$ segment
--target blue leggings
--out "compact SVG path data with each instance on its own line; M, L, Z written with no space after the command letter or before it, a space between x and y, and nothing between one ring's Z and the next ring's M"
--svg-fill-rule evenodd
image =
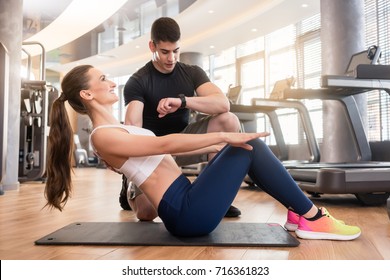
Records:
M286 207L292 209L299 214L304 214L309 211L313 204L301 190L278 159L274 155L267 145L260 138L248 142L254 149L250 151L241 148L233 147L228 145L215 156L203 170L192 184L185 175L181 175L176 179L164 194L158 208L158 213L168 231L177 236L199 236L207 234L214 230L223 218L237 194L237 193L247 173L255 184L259 186L266 192Z

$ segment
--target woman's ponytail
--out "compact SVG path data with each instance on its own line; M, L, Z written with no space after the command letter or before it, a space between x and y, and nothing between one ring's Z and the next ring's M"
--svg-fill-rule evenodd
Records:
M48 156L46 173L47 179L45 189L45 196L47 200L47 206L56 208L62 211L63 208L71 194L72 186L71 180L73 145L73 130L72 130L64 103L66 99L64 94L62 93L60 97L53 102L50 117L51 123L48 141Z

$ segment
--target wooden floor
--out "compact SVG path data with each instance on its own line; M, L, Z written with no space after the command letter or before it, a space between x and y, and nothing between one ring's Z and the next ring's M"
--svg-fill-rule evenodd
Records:
M80 168L75 170L74 179L75 188L73 196L63 212L43 208L45 201L43 194L44 184L37 182L23 183L18 191L8 191L0 197L0 260L125 260L384 260L390 260L390 222L385 205L374 207L364 207L351 195L326 195L314 201L319 206L325 206L334 216L362 228L362 235L354 241L332 241L300 240L301 244L295 248L213 247L123 246L35 246L34 241L71 223L78 222L119 222L136 221L132 211L124 211L119 207L118 196L121 186L121 176L107 169ZM243 185L233 204L243 212L240 218L230 218L229 222L237 221L244 222L270 222L284 224L287 211L279 204L260 190Z

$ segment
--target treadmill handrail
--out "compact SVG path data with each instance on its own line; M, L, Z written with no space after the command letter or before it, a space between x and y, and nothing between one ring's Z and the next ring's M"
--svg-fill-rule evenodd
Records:
M343 76L333 75L322 75L322 87L333 87L348 88L362 90L359 92L358 90L355 94L361 93L365 91L370 90L376 89L385 90L390 95L390 80L386 79L364 79L347 77Z
M370 161L372 157L371 149L368 141L359 110L358 109L355 99L352 95L356 94L356 88L349 92L352 94L336 94L331 88L319 89L290 89L284 92L285 97L299 99L308 99L335 100L340 102L343 106L347 114L349 125L354 137L354 144L358 151L358 161ZM362 91L358 92L362 94ZM345 91L345 93L349 91Z
M232 104L230 107L230 111L235 114L240 113L249 113L253 114L262 113L267 114L271 124L279 152L278 158L283 161L288 159L288 149L285 143L283 135L279 121L276 113L274 109L272 108L261 106L255 106L236 104Z
M249 112L265 113L269 115L271 112L274 116L276 109L292 108L297 110L301 119L305 133L307 138L310 155L310 162L320 162L320 151L318 143L315 137L314 130L310 118L308 110L302 102L293 100L275 100L259 98L252 98L252 105L231 105L231 111L234 112ZM274 120L275 123L280 126L279 122ZM272 118L275 119L275 117Z
M370 161L372 156L371 150L361 118L360 113L355 102L353 95L363 93L375 89L384 90L390 95L390 80L386 79L363 79L346 76L330 75L322 75L322 88L316 89L288 89L284 91L283 96L285 98L302 99L318 99L337 100L342 104L347 112L347 114L350 126L355 139L354 143L359 151L358 160L361 161Z
M257 106L266 106L274 108L274 110L278 109L291 108L296 109L298 112L303 125L304 130L307 138L308 145L310 152L310 162L320 162L320 151L319 147L314 131L310 117L309 113L306 107L303 103L299 101L287 100L274 100L258 98L254 98L252 101L252 105Z

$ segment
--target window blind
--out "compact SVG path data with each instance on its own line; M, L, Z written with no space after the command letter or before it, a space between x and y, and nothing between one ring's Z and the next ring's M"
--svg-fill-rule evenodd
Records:
M382 49L382 54L380 60L380 64L390 64L390 8L387 0L365 0L365 28L366 46L377 45ZM367 100L368 104L367 108L368 112L368 132L367 132L369 141L381 141L390 140L390 125L389 121L390 117L390 113L389 109L390 101L389 94L382 90L368 92Z

